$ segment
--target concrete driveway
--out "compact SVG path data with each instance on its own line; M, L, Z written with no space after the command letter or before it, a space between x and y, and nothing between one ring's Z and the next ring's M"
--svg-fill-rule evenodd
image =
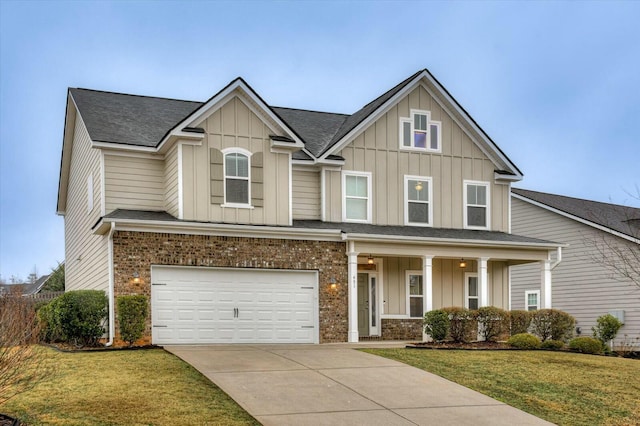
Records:
M263 425L468 425L547 425L552 424L510 406L437 376L395 361L354 350L359 345L222 345L200 346L166 346L165 349L192 365L228 394Z

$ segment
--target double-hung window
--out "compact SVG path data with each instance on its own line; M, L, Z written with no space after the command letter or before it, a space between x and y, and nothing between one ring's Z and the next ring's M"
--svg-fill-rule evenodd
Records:
M407 280L408 308L409 316L413 318L422 318L424 314L424 295L423 278L421 273L413 271L407 271Z
M239 205L249 205L250 201L250 154L241 150L224 150L224 188L225 204L230 206Z
M478 279L477 274L467 274L465 281L465 307L469 309L474 310L478 309L479 305L479 292Z
M490 216L489 203L489 182L464 181L464 222L465 228L474 229L489 229Z
M539 300L540 292L536 290L537 291L525 291L525 310L530 311L534 311L539 309Z
M430 111L410 110L410 117L400 117L400 133L401 149L411 149L437 152L441 152L441 122L430 120Z
M432 181L431 177L412 176L405 175L404 179L405 201L405 225L432 226L433 209L432 202Z
M371 173L365 172L343 172L342 177L343 205L343 220L347 222L360 222L367 223L371 222Z

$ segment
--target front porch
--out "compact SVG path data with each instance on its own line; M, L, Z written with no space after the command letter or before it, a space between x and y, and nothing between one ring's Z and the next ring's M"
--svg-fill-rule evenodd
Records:
M348 298L349 342L380 340L423 340L422 319L425 312L449 306L459 306L474 309L484 306L495 306L509 311L510 296L509 266L525 263L539 263L541 285L540 308L551 308L551 283L552 255L558 247L497 247L490 246L414 244L391 242L348 240L347 245L348 267Z

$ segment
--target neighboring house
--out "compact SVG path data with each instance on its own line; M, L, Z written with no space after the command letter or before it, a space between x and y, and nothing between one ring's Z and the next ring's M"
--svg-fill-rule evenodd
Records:
M619 318L624 324L618 334L617 343L627 334L631 338L640 337L640 283L621 277L618 272L626 266L635 267L636 279L640 270L638 262L640 251L640 209L514 188L512 192L512 224L514 232L544 239L548 238L568 244L561 252L561 262L553 271L553 290L551 307L571 313L575 318L582 335L592 335L591 329L596 323L597 317L609 313ZM539 271L527 265L511 268L511 308L533 310L541 307L540 301ZM621 261L626 255L619 255L615 253L635 253L635 259L628 258L627 263ZM609 267L613 263L618 263L617 269Z
M11 294L15 288L19 288L19 289L23 296L30 296L39 293L51 275L43 275L36 280L32 283L10 284L0 284L0 295L5 294Z
M558 249L557 243L510 234L510 185L522 178L521 172L429 72L422 69L353 114L328 113L269 106L242 78L237 78L204 103L71 88L68 93L57 211L65 217L66 290L89 288L104 290L109 295L110 343L115 337L115 296L141 293L151 297L146 340L156 344L235 342L354 342L362 338L422 339L422 315L428 310L452 305L473 307L489 305L509 307L508 265L533 262L540 272L542 288L551 290L550 254Z

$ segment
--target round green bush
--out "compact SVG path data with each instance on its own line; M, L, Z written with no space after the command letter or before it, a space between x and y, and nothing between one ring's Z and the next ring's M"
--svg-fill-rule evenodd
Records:
M592 327L593 337L599 340L604 344L605 344L616 337L617 333L623 324L616 318L610 314L606 314L601 316L597 318L597 323L596 327Z
M448 313L442 310L433 310L425 313L423 322L425 333L429 335L435 341L444 341L449 331L450 322Z
M578 337L573 339L569 343L569 348L575 351L587 354L600 354L603 350L603 346L601 341L597 339L590 337Z
M542 342L541 347L541 348L546 349L554 350L558 350L562 349L565 345L563 341L555 340L549 340Z
M539 349L541 345L541 340L537 336L527 333L522 333L512 336L507 342L507 344L515 348L520 349Z
M148 304L147 297L143 295L123 295L116 298L117 308L117 312L118 322L121 338L132 346L135 341L141 338L144 332L148 309Z

